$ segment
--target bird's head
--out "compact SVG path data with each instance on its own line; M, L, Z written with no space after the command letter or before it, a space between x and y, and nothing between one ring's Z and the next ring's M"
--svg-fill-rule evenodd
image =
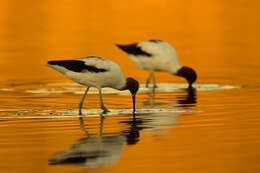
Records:
M130 77L126 79L126 84L124 88L122 89L124 90L128 89L131 93L132 94L133 108L133 112L135 112L135 96L138 91L139 87L139 82L134 79Z
M126 88L124 89L128 89L131 93L132 95L136 95L137 92L139 88L139 82L136 80L130 77L126 79Z
M194 71L193 69L189 67L184 66L178 70L176 74L178 76L182 77L186 79L189 85L189 88L192 88L192 84L196 81L197 77L197 73L196 75L195 69Z

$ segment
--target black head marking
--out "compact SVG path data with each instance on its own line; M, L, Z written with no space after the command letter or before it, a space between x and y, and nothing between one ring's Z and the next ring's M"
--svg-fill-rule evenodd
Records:
M127 89L131 92L132 96L133 106L133 116L135 116L135 98L137 91L138 93L139 86L139 82L132 78L128 78L127 77L126 82L125 88L122 89Z
M137 91L138 93L139 86L139 82L134 79L130 77L126 79L126 85L124 89L128 89L131 93L132 95L136 95Z
M135 55L136 56L140 55L141 56L151 57L153 55L144 51L139 47L138 48L137 43L133 43L135 44L123 45L116 44L117 47L129 54Z
M86 65L84 61L78 60L64 60L60 61L48 61L48 64L52 65L56 65L64 67L69 70L71 71L78 72L83 72L85 71L98 73L99 72L105 72L108 70L106 69L98 68L94 66L90 65Z
M193 83L195 82L197 78L197 74L196 73L192 68L188 67L184 67L186 66L183 67L177 71L176 75L182 77L184 77L187 81L189 84L189 88L191 88Z

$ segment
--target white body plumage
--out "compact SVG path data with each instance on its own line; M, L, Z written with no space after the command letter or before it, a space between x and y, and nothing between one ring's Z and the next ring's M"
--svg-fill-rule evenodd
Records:
M100 69L107 70L102 72L102 71L98 72L85 70L84 69L80 72L70 70L63 66L57 65L47 64L47 65L60 72L70 79L82 85L99 88L108 87L117 89L121 89L125 86L126 82L126 80L123 76L121 69L119 65L113 62L103 58L97 57L87 57L85 58L79 58L74 60L79 61L85 62L84 63L84 64L91 67L95 67L96 69Z
M175 50L169 43L161 41L143 41L145 42L140 42L135 45L141 49L141 50L148 53L152 55L152 56L128 54L129 58L140 68L145 70L154 71L163 71L168 72L174 74L182 67L178 62L178 58L177 54Z
M177 54L175 50L169 43L159 40L147 40L149 41L145 41L126 45L123 45L117 44L117 48L118 47L126 53L127 53L128 57L140 68L144 70L148 70L151 72L148 78L147 77L146 86L148 87L150 79L152 78L153 80L154 87L156 87L155 81L154 72L158 71L167 72L174 75L178 76L183 77L187 80L189 84L189 88L191 88L193 83L196 81L197 77L196 73L193 69L189 67L181 66L178 62L178 58Z
M99 57L95 57L90 57L82 58L71 60L48 61L47 66L48 66L60 72L70 79L82 85L87 86L86 90L79 104L79 114L82 115L81 109L85 98L90 87L95 87L99 90L100 102L101 109L103 109L104 113L108 112L103 103L102 94L101 88L108 87L120 90L124 90L128 89L131 92L133 101L133 109L135 112L135 96L139 88L139 83L135 79L131 78L124 79L120 66L115 63L111 61Z

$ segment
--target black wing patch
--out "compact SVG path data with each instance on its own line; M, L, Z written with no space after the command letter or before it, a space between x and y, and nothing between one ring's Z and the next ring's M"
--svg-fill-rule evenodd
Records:
M76 60L64 60L60 61L48 61L48 64L52 65L56 65L64 67L69 70L72 71L77 72L81 72L86 71L98 73L99 72L105 72L109 70L106 69L98 68L94 66L88 65L85 64L84 61Z
M153 39L148 41L156 43L160 42L163 42L160 40Z
M98 158L105 157L109 154L106 153L108 152L104 150L100 150L88 152L73 152L73 149L71 153L67 152L64 153L68 155L64 155L66 156L61 155L61 157L53 158L49 160L49 164L55 165L56 164L71 164L69 163L78 164L82 164L89 161L90 160L96 160ZM67 154L68 153L70 154Z
M138 55L150 57L153 55L144 51L139 47L138 47L136 43L133 44L126 45L122 45L116 44L117 47L129 54L134 54L132 55L138 56Z

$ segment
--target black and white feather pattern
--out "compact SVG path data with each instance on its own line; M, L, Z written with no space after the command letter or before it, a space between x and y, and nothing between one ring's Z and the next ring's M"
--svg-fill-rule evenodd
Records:
M121 45L117 44L116 46L118 47L126 53L127 53L128 57L140 68L145 70L154 71L165 71L174 74L183 66L179 65L178 60L177 54L174 48L168 43L163 41L157 40L147 40L149 41L145 41L126 45Z
M136 56L143 56L150 57L153 55L149 53L142 50L141 47L139 47L137 43L132 43L134 44L124 45L116 44L117 47L124 51L128 54L130 54Z
M91 57L80 58L72 60L64 60L52 61L48 61L47 66L49 66L54 69L60 72L70 79L73 80L78 83L83 85L96 87L100 88L105 87L111 87L116 89L121 88L125 85L125 80L122 73L121 68L115 63L104 58L91 56Z
M97 68L97 67L93 65L89 65L84 62L85 61L79 60L62 60L60 61L49 61L48 64L52 65L56 65L61 66L71 71L76 72L94 72L96 73L101 72L105 72L109 70L102 68Z

